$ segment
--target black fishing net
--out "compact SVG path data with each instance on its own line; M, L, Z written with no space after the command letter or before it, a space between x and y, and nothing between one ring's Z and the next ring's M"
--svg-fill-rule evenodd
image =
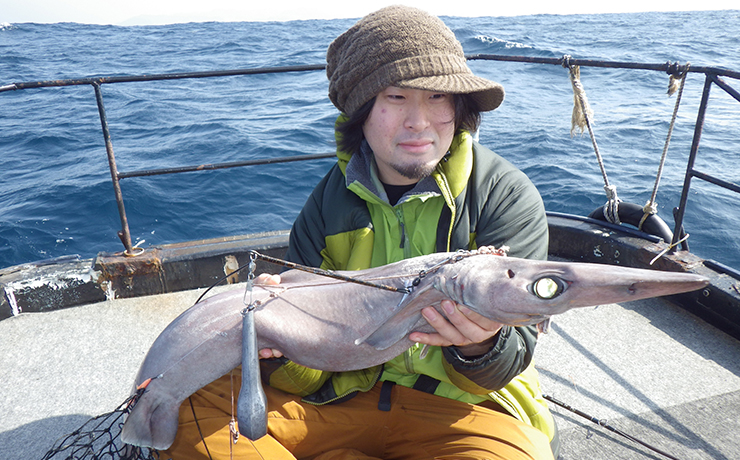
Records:
M127 445L122 442L120 437L125 415L129 413L145 390L141 388L113 411L92 418L75 431L57 440L49 451L43 456L42 460L152 460L159 460L159 455L155 450Z

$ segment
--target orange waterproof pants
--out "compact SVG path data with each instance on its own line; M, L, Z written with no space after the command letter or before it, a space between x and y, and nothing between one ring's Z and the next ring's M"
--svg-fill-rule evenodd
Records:
M390 411L379 411L380 383L368 393L361 393L348 401L335 405L315 406L301 402L300 398L269 387L265 387L268 403L268 434L254 443L242 436L235 444L230 443L229 423L232 412L232 392L238 395L240 380L235 372L233 386L229 374L198 391L181 405L178 435L170 449L160 453L160 459L186 460L195 459L263 459L275 460L292 459L338 460L393 459L481 459L515 459L540 460L553 458L548 439L544 434L510 416L491 409L432 395L398 385L392 388Z

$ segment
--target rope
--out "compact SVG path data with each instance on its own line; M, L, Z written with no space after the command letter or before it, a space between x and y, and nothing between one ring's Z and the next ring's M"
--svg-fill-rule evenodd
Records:
M578 128L582 134L585 126L588 130L597 159L602 174L607 201L603 208L604 216L608 222L616 224L621 224L618 215L618 205L620 200L617 194L616 186L610 185L602 157L595 136L592 125L593 112L590 107L583 86L580 81L580 67L571 65L569 54L562 57L562 65L569 70L569 76L574 92L574 106L572 120L571 137Z
M650 200L646 204L643 209L644 214L639 224L638 229L642 230L642 226L646 219L651 215L657 214L657 205L656 198L658 189L667 155L668 150L675 124L683 92L687 74L691 63L687 63L683 73L679 76L671 75L669 81L668 95L672 96L678 89L678 93L671 120L666 140L656 176L656 179Z
M585 128L590 125L590 120L593 116L593 112L589 104L583 87L580 81L580 66L571 66L569 63L565 64L570 72L570 80L573 87L574 95L574 105L572 115L572 119L571 136L574 136L578 129L582 135ZM566 59L570 58L568 55Z
M649 265L652 265L665 254L672 250L674 248L686 241L689 237L689 233L685 233L683 237L674 243L669 244L668 247L667 247L658 254L650 261Z

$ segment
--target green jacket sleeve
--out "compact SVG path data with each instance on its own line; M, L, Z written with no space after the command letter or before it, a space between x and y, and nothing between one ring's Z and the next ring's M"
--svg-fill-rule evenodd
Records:
M546 259L548 250L548 227L544 206L537 189L525 174L486 148L476 144L476 158L475 167L470 179L471 187L464 198L469 214L464 224L470 223L470 231L477 247L488 245L509 247L509 256L523 258ZM491 391L502 388L528 367L531 362L537 338L537 326L517 327L504 326L496 337L497 341L485 355L472 359L462 356L455 347L446 347L443 351L444 358L451 366L444 367L450 372L457 372L478 387ZM452 381L461 380L456 376L450 376Z
M292 262L313 267L320 267L323 262L322 252L325 247L326 226L322 216L322 209L326 193L325 190L329 182L336 183L336 177L331 181L332 177L341 173L336 164L325 177L316 186L298 216L291 229L286 259Z

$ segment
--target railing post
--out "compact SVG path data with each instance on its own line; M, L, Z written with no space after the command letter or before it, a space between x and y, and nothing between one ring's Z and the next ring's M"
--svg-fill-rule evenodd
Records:
M105 143L109 166L121 223L122 229L117 233L125 248L124 254L130 256L136 255L132 244L130 231L125 210L118 172L108 125L106 113L104 106L101 88L99 82L93 82L92 85L94 89Z
M674 212L675 224L672 245L675 245L681 237L683 220L687 203L691 180L694 175L694 166L703 128L712 82L711 74L707 74L706 77L701 101L697 116L692 144L687 165L686 173L679 205ZM688 246L686 243L683 249L688 250Z

